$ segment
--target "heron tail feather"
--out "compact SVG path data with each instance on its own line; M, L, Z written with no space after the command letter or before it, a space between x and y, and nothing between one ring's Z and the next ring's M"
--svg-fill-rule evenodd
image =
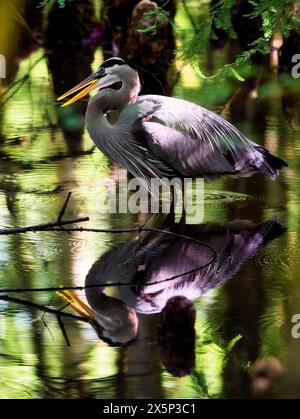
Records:
M278 175L280 169L284 167L288 167L288 165L285 161L278 157L273 155L265 148L261 146L255 146L255 149L259 152L262 159L260 162L259 166L257 166L257 169L265 175L269 177L274 180L275 180L277 175Z

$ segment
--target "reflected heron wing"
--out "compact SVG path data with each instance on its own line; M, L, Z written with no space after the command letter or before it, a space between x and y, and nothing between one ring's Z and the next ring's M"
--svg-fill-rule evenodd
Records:
M253 257L266 242L275 238L284 231L275 217L267 222L257 225L245 220L234 221L226 225L221 225L209 223L197 226L191 226L191 232L203 242L213 247L218 255L217 259L205 268L200 268L211 260L211 253L206 249L193 242L188 242L181 238L174 238L171 244L165 248L157 249L157 256L148 259L143 276L143 281L140 277L139 284L143 286L138 293L133 287L120 289L124 299L129 305L134 306L137 312L146 313L160 312L170 298L177 295L183 295L190 300L194 300L208 291L219 286L238 272L245 261ZM165 280L176 275L180 276L170 282ZM184 233L189 236L188 232Z

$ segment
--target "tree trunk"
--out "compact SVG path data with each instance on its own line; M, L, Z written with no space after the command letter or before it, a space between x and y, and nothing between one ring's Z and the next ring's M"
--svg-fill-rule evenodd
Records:
M92 71L91 66L94 57L95 45L93 36L93 32L95 28L95 12L92 0L77 0L72 2L67 2L64 8L61 8L55 3L49 13L48 18L48 25L45 36L46 40L46 49L48 56L48 64L52 77L55 96L58 97L88 76ZM71 154L79 154L82 150L81 142L84 126L84 117L87 103L81 102L72 106L72 109L58 109L58 122L63 131L67 145Z
M175 39L172 24L176 10L176 5L175 0L171 0L168 2L157 0L156 2L147 0L103 0L102 18L103 33L102 46L105 59L118 55L125 59L129 64L137 68L141 77L143 86L141 93L144 94L150 93L170 95L177 79L174 63L175 53ZM155 18L159 13L160 19ZM163 9L158 8L164 5Z

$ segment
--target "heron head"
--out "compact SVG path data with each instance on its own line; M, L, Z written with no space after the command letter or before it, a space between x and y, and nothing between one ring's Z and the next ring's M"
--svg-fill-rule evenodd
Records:
M82 98L95 89L99 88L101 92L102 90L109 94L113 94L114 92L119 91L126 85L131 93L133 98L129 98L130 101L136 99L140 89L140 83L138 73L132 68L122 59L118 57L114 57L107 60L91 75L61 96L56 100L60 101L73 94L78 93L62 105L62 107L68 106Z
M136 311L119 300L112 297L107 297L108 306L111 306L111 310L108 309L107 313L90 307L80 298L70 290L64 290L61 292L56 293L65 301L84 319L91 325L100 339L112 346L120 346L127 345L135 340L138 334L138 320Z

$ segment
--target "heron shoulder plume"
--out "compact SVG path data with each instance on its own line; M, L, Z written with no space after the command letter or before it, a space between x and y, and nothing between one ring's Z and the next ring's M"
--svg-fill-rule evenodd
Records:
M139 74L121 58L114 57L105 61L96 72L62 96L60 100L79 91L77 95L62 106L70 104L86 95L92 90L98 88L98 92L89 102L86 115L87 126L90 136L97 146L107 157L123 166L134 176L144 178L148 183L152 177L202 177L209 181L223 175L240 176L249 176L255 173L260 173L274 180L278 174L280 169L288 165L285 161L271 154L266 148L253 142L229 122L218 115L194 103L181 99L155 95L138 96L140 89ZM119 118L112 124L108 121L106 113L113 110L119 111Z

